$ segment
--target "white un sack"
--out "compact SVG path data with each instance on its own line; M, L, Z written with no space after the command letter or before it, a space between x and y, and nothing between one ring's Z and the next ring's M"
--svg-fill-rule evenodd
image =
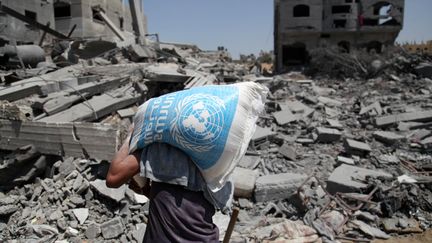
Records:
M135 126L130 143L130 153L143 148L152 143L158 142L170 144L184 151L194 162L200 170L210 189L216 191L222 188L231 173L234 169L245 152L256 127L255 123L259 115L263 110L268 90L265 86L251 82L244 82L231 85L217 85L199 87L172 93L156 98L151 99L141 105L134 119Z

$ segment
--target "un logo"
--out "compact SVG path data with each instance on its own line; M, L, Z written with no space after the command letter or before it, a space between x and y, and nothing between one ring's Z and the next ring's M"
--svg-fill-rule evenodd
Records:
M196 152L206 152L211 150L215 146L215 142L222 134L224 123L225 104L221 99L215 96L204 94L194 94L183 99L176 107L176 117L171 125L171 132L176 142L181 146Z

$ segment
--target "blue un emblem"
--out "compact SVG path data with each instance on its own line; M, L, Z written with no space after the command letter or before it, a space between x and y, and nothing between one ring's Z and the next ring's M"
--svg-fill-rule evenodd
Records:
M208 151L215 146L214 142L221 136L224 125L224 119L225 105L222 99L215 96L199 94L195 94L184 98L178 105L176 111L176 118L171 127L171 131L176 142L183 147L199 152L203 152Z

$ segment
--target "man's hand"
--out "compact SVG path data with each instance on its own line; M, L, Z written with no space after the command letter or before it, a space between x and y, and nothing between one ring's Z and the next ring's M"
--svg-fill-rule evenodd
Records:
M141 150L136 151L129 155L129 143L133 127L132 127L128 136L119 150L115 155L111 163L107 176L106 181L106 185L111 188L117 188L121 186L127 182L135 175L139 173L139 165L141 154Z

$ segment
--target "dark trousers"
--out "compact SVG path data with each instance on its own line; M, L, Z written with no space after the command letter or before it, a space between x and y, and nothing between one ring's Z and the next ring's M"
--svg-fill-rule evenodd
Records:
M215 213L215 209L213 205L205 199L203 192L196 192L188 190L181 186L173 185L162 183L153 182L150 191L150 197L149 218L144 240L145 243L182 242L219 242L219 231L216 225L213 224L212 217Z

